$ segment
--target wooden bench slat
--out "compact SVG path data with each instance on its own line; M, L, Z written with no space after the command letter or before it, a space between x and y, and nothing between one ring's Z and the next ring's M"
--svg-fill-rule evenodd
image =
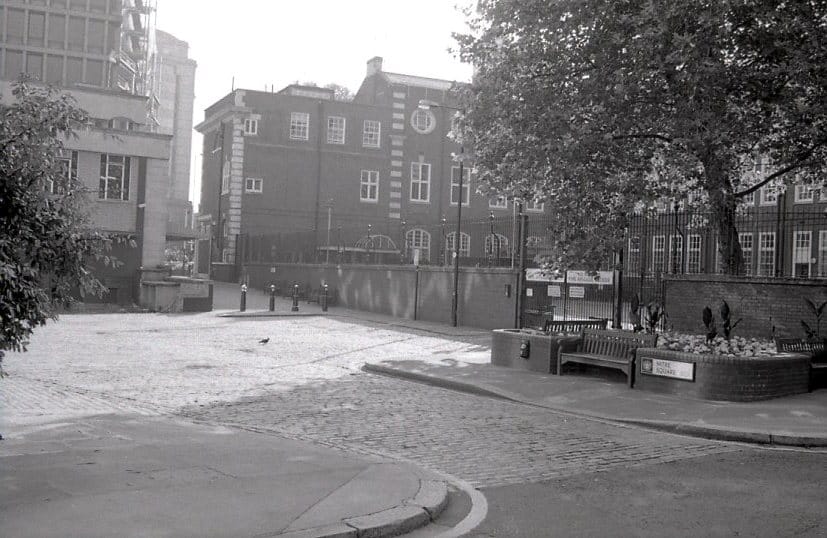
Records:
M633 387L634 367L634 355L633 351L639 347L655 347L658 335L640 334L633 334L614 331L587 328L583 330L582 339L576 351L564 352L562 347L558 349L557 364L557 374L562 376L562 365L568 362L576 362L618 369L626 373L629 387Z

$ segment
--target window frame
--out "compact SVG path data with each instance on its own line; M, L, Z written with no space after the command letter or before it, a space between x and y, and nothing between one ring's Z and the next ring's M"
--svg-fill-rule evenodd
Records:
M462 203L463 207L468 207L470 204L470 200L471 168L463 166L463 189L464 199ZM455 189L458 189L459 166L451 166L450 193L450 198L449 202L451 206L457 206L458 203L455 199Z
M536 200L525 200L523 203L523 207L524 211L531 212L541 213L545 211L545 202L539 202Z
M339 145L344 145L346 142L346 118L342 116L328 116L327 127L326 141L328 144ZM341 120L341 128L337 127L332 127L332 122L337 120ZM331 136L338 133L340 137Z
M369 148L381 148L381 121L377 120L363 120L363 129L362 146ZM373 127L377 128L373 133ZM375 143L372 141L375 135Z
M494 256L494 240L495 236L499 244L498 253L499 255L497 259L510 258L509 242L507 237L502 234L498 233L491 234L486 232L484 242L484 256Z
M258 136L258 119L254 118L245 118L243 125L243 132L244 136Z
M360 175L360 190L359 194L360 198L360 202L369 203L378 203L379 199L379 170L370 170L362 169ZM374 197L367 196L366 198L363 194L366 188L369 196L372 188L374 191Z
M249 177L245 177L245 193L254 194L259 194L263 193L263 178ZM250 182L252 182L253 186L251 189ZM257 183L258 188L254 188Z
M667 244L666 235L654 235L652 238L652 256L650 262L650 270L652 273L659 272L664 273L665 265L667 261ZM660 258L659 263L656 263L656 256ZM659 247L657 246L659 242L661 243Z
M779 188L776 186L766 185L760 189L760 196L759 205L764 206L768 206L777 205L779 197Z
M421 228L414 228L407 231L405 237L405 243L406 253L410 253L410 259L413 259L413 250L418 249L422 252L426 252L424 257L420 253L420 263L425 262L430 263L431 235L428 231ZM414 239L419 238L418 242Z
M432 111L417 108L411 115L410 124L414 131L420 134L429 134L434 131L436 124L436 118ZM424 118L427 120L424 125L421 124L420 119Z
M747 275L752 275L755 271L753 262L754 252L754 245L755 245L753 232L740 232L738 235L739 244L740 244L744 261L745 273ZM748 242L744 240L748 238Z
M463 257L467 258L470 257L470 234L460 231L459 258ZM451 256L454 251L454 240L456 236L456 231L452 231L446 235L445 244L446 252L448 255L445 259L451 259Z
M131 173L131 160L129 156L116 154L101 153L101 173L98 194L98 200L109 201L117 201L124 202L129 201ZM119 197L110 197L111 185L114 179L120 182ZM121 176L120 179L112 175L112 168L120 166ZM122 159L122 163L111 162L113 157L117 159Z
M430 203L431 185L431 164L423 162L412 162L410 179L409 200L416 203ZM427 167L427 179L422 179L422 171L424 167ZM418 197L414 198L414 188L415 184L417 185ZM426 192L426 196L423 200L422 196L423 184ZM419 169L415 179L414 170L415 168Z
M792 233L791 272L791 277L799 277L796 273L796 264L806 263L807 267L807 274L805 278L809 278L812 272L813 244L813 234L812 230L793 229ZM800 234L806 238L806 245L799 246L799 240ZM798 257L802 254L806 254L806 261L801 261Z
M290 117L289 136L290 140L305 141L309 141L309 136L310 114L306 112L291 112Z
M701 234L689 234L687 239L686 274L697 274L701 273L702 263L703 240Z
M488 205L489 209L493 209L506 210L508 209L508 200L507 196L503 195L492 198L489 198ZM492 203L492 199L497 201L502 200L502 204L496 203Z
M775 276L776 270L776 257L775 253L777 248L776 233L774 232L759 232L758 253L756 272L757 276ZM771 260L771 264L764 264L763 257L765 253L770 253ZM772 247L765 247L763 239L766 237L772 238ZM765 265L769 266L771 270L765 273L763 269Z
M794 203L799 204L811 204L815 202L815 194L817 189L811 185L806 185L796 184L794 191ZM805 197L805 193L809 193L809 197Z

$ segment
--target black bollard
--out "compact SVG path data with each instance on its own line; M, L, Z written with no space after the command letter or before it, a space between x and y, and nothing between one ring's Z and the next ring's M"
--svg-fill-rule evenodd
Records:
M244 283L241 287L240 309L241 313L242 312L246 311L246 305L247 285L245 284Z
M271 284L269 288L270 288L269 309L270 312L274 311L275 307L275 294L276 288L274 284Z
M322 311L327 313L328 309L328 286L326 283L323 287L323 292L321 301Z
M291 309L292 312L298 312L299 310L298 302L299 294L299 288L298 284L294 284L293 289L293 301Z

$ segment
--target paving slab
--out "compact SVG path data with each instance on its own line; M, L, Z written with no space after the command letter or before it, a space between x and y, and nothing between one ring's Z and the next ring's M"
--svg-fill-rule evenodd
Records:
M196 536L276 536L298 530L310 536L348 535L352 530L384 537L431 521L423 507L414 507L426 516L413 520L407 510L430 476L411 465L370 457L356 456L309 443L230 428L201 425L169 418L132 415L101 415L64 423L0 441L0 536L28 537L77 536L91 537ZM363 519L385 513L385 518ZM347 524L352 519L360 526Z

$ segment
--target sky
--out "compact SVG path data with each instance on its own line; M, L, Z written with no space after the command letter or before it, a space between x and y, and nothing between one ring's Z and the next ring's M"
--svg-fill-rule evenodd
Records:
M459 8L472 4L470 0L157 0L156 27L189 43L189 57L197 62L195 91L194 124L202 122L206 108L235 88L262 90L273 85L276 91L294 82L336 83L356 91L365 75L367 60L375 56L383 56L385 71L461 81L471 80L471 65L462 64L450 49L456 47L451 32L466 32L465 16ZM197 212L200 190L201 160L201 136L194 131L191 170L190 198Z

